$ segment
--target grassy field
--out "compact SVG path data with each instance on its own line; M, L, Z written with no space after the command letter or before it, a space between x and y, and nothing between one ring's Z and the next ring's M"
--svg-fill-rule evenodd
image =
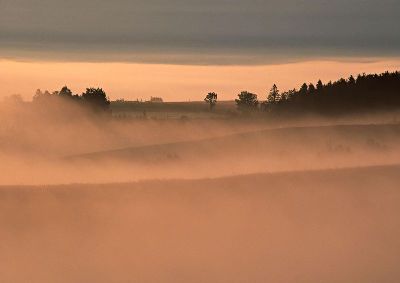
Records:
M234 101L224 101L218 102L214 110L211 112L208 105L204 101L184 102L168 102L158 103L129 101L121 102L114 102L111 103L111 107L114 117L127 118L139 118L162 119L188 119L186 118L195 119L220 118L226 118L237 114L236 105Z
M400 166L376 167L237 176L226 178L190 180L151 181L119 184L46 186L24 186L0 187L0 282L29 282L175 282L282 282L293 283L331 282L396 283L400 277L398 258L400 251L400 225L398 219L400 211Z

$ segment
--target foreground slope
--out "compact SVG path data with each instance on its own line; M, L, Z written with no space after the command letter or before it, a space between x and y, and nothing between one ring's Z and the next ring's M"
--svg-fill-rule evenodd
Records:
M120 184L4 187L0 187L0 282L239 282L398 282L400 278L398 263L400 251L400 225L398 219L400 211L400 166L377 167L267 174L259 174L216 179L153 181Z

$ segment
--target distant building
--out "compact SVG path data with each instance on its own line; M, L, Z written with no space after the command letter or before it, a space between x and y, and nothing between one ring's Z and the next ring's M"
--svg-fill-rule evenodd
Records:
M160 97L151 97L150 102L155 103L163 103L163 99Z

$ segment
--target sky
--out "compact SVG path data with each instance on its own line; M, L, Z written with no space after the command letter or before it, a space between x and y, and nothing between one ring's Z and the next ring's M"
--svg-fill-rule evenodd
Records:
M246 0L145 0L0 0L0 95L20 93L26 98L38 88L60 88L64 83L77 90L96 82L108 91L112 99L123 96L129 99L141 96L146 99L156 91L158 96L165 92L166 100L200 100L204 94L199 92L213 87L227 93L222 97L233 98L243 88L260 90L268 88L270 84L280 81L283 88L297 87L300 81L313 81L319 78L331 79L367 71L375 72L398 68L400 55L400 0ZM226 78L234 72L235 82L231 82ZM281 70L286 70L289 74L283 79ZM319 74L312 74L317 65ZM249 73L254 74L254 78L247 78ZM166 89L155 89L154 86L161 86ZM249 85L241 86L240 81ZM119 81L119 85L110 81Z

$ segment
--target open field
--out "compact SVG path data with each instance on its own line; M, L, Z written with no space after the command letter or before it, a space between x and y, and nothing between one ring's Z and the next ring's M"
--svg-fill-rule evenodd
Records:
M205 123L153 122L137 122L133 124L117 123L106 124L101 129L96 126L86 124L77 126L70 125L57 133L58 143L47 144L44 139L20 139L23 146L13 142L19 147L3 154L2 175L0 179L2 184L40 184L126 182L149 179L194 178L220 177L263 172L281 172L297 170L314 170L336 168L396 164L400 162L400 124L361 124L310 126L296 126L276 128L267 128L260 123L252 125L228 123L212 120ZM49 129L41 129L42 125L38 128L43 132Z
M0 188L0 282L238 282L398 282L400 276L398 265L400 250L400 225L397 217L400 212L400 166L378 167L252 175L213 179L156 181L118 184L50 186L17 186Z
M287 283L332 282L399 282L400 274L397 267L400 253L400 227L397 216L400 212L400 125L396 120L398 113L338 120L309 117L297 120L229 119L134 119L130 120L93 117L80 110L61 105L50 112L29 108L3 109L0 114L0 263L0 282L26 283L77 282L280 282Z
M400 0L305 1L173 0L0 0L0 283L400 283Z
M209 106L204 101L182 102L169 102L157 103L132 101L118 102L115 101L111 103L111 107L114 117L121 119L142 119L165 120L173 120L180 119L178 120L193 119L221 119L232 118L238 114L235 101L222 101L218 102L218 107L215 107L214 111L210 111Z

